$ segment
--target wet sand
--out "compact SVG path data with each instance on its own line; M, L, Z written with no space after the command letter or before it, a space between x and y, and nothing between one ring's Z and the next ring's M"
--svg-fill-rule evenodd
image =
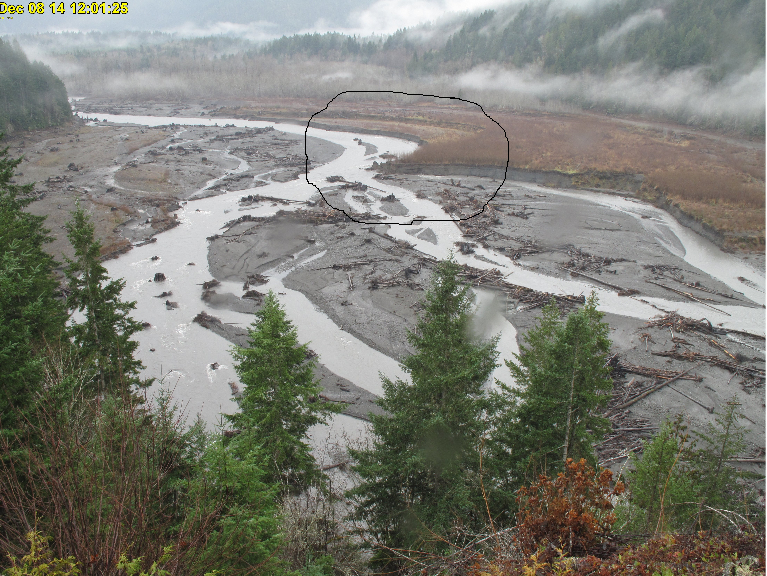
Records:
M643 223L642 219L546 190L510 183L499 192L487 214L462 224L467 240L456 251L489 247L516 261L518 265L550 277L553 292L559 280L575 279L626 294L625 298L651 304L659 299L681 304L690 300L678 292L688 292L716 309L734 305L750 307L763 318L765 307L687 263L677 237L660 220ZM209 264L216 278L245 281L249 274L261 273L279 263L289 262L293 254L303 249L302 256L323 255L292 270L283 281L286 287L300 291L338 325L368 345L398 360L411 351L406 341L407 331L415 325L424 288L428 286L434 259L387 235L389 225L364 225L346 221L321 223L328 211L317 196L318 204L297 215L285 213L274 217L237 224L210 243ZM638 446L665 419L682 412L694 430L714 421L712 412L734 397L740 403L748 430L749 456L764 459L764 380L699 361L693 372L701 382L683 380L655 392L614 416L616 429L634 428L611 436L599 449L605 464L619 469L626 458L614 456ZM656 355L667 352L694 352L727 360L736 357L742 366L764 370L764 339L713 328L720 333L676 332L664 327L647 327L647 320L607 313L615 364L681 372L695 366L689 361ZM447 179L430 177L397 177L396 184L422 193L434 201L470 208L472 190L493 184L482 178ZM523 306L506 291L495 288L497 308L517 330L519 343L540 316L540 308ZM655 379L615 367L616 397L651 385ZM423 222L407 232L414 237L428 239L431 224ZM659 318L668 311L656 305Z
M73 256L63 228L77 202L91 213L96 229L96 236L102 240L102 254L118 253L133 243L145 241L177 224L172 214L182 202L193 198L252 188L271 181L288 181L301 177L305 173L304 136L265 129L249 129L230 127L201 127L170 125L154 128L105 122L88 123L76 118L73 125L17 135L3 141L13 157L23 156L16 184L36 183L37 200L28 207L31 213L45 215L55 241L48 248L57 258ZM340 156L342 147L325 141L310 139L310 165L320 165ZM160 115L167 108L159 105L142 109L143 114Z
M302 171L303 137L231 127L160 127L99 125L79 125L30 135L12 142L12 150L27 155L18 182L51 180L29 211L46 215L57 239L51 249L58 255L67 252L61 228L76 198L95 213L99 236L117 247L144 240L174 225L172 211L180 202L194 203L193 197L253 188L257 182L296 178ZM301 292L343 330L397 361L410 351L405 335L415 324L434 259L405 242L391 237L391 226L355 224L327 207L318 194L295 213L235 223L210 241L208 259L211 274L217 279L243 282L242 294L221 291L207 297L216 308L254 311L259 303L243 297L249 277L291 262L297 252L318 258L291 271L284 279L284 286ZM525 269L546 275L554 291L559 283L574 279L619 293L629 300L651 303L660 299L683 305L691 294L713 308L734 305L752 307L755 317L764 319L763 298L756 302L686 262L673 232L660 220L641 219L541 187L508 182L482 215L460 224L464 237L454 250L466 253L487 247ZM652 394L621 412L618 422L635 422L649 430L677 412L683 412L695 429L713 421L712 412L734 395L749 420L749 456L764 460L764 380L703 363L693 371L703 379L699 382L683 380ZM613 352L622 364L681 371L694 364L652 352L693 351L727 360L731 354L744 366L764 369L764 340L737 333L675 333L663 327L648 327L645 320L609 313ZM386 176L382 178L438 203L456 215L473 213L482 206L485 191L494 189L494 180L475 176ZM347 414L363 418L373 407L374 396L326 370L320 360L319 374L328 400L348 402ZM525 305L504 289L493 288L499 312L516 328L519 343L540 314L539 308ZM600 449L607 464L620 467L626 452L649 432L622 432ZM653 378L615 370L616 395L628 395ZM436 245L437 237L429 221L410 226L405 237ZM341 154L339 146L317 140L310 149L317 165ZM244 330L223 324L215 330L230 341L243 344ZM381 203L392 215L406 216L407 208L397 200ZM267 199L249 200L231 218L247 215L248 202L279 202ZM147 113L179 113L171 104ZM749 257L764 274L764 256Z

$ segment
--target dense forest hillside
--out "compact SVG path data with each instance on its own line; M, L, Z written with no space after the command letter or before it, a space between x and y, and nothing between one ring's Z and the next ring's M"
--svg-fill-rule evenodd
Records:
M336 33L295 35L270 42L261 50L264 54L292 56L298 54L315 55L330 59L355 57L369 58L378 53L404 48L412 52L411 72L434 73L445 69L453 72L482 63L495 62L516 66L539 65L549 73L607 72L617 66L639 63L669 72L692 66L711 66L711 79L715 81L742 66L751 66L763 56L765 48L765 4L763 0L677 0L673 2L654 0L631 0L598 4L592 8L563 10L550 0L543 0L486 12L467 18L458 31L450 33L449 24L434 28L428 36L445 39L439 47L427 46L424 53L424 37L404 29L382 41L362 40Z
M342 90L389 90L460 95L492 107L557 111L576 108L612 113L639 114L707 128L730 129L754 136L764 135L765 37L765 0L620 0L575 5L554 0L532 0L526 3L512 3L483 13L466 14L380 36L359 37L336 32L300 34L259 43L232 34L193 38L164 33L52 33L17 37L26 52L49 64L75 95L137 100L203 98L209 99L308 98L330 99Z
M9 42L0 39L0 131L7 131L43 128L64 123L70 119L72 114L64 84L45 64L38 62L30 62L22 50L17 41Z
M693 66L709 66L711 80L716 81L741 66L750 66L763 56L765 48L765 5L763 0L677 0L673 3L654 0L628 0L624 2L602 4L592 10L555 12L551 1L532 3L513 13L488 11L468 20L459 31L450 36L442 49L428 52L414 61L412 69L432 72L445 63L459 63L464 66L493 61L518 66L539 65L549 73L607 72L617 66L637 63L669 72Z

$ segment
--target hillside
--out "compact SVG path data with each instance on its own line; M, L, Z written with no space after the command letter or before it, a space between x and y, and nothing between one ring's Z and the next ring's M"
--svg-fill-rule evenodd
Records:
M728 74L753 65L763 56L765 48L764 0L677 0L671 3L652 0L632 0L599 4L591 9L558 10L551 0L528 3L520 9L485 12L466 21L460 29L449 37L443 47L415 57L410 67L411 71L433 73L450 64L450 68L466 68L480 63L497 62L514 66L538 65L546 72L560 74L584 72L606 73L619 66L634 64L667 72L703 65L710 81L715 84Z
M121 100L311 98L328 100L343 90L392 90L459 96L482 103L486 107L554 112L584 110L615 114L631 114L762 138L765 132L765 0L626 0L576 5L552 0L533 0L525 4L512 2L493 11L460 15L383 36L359 37L338 32L300 34L259 43L232 34L191 38L173 34L149 33L51 33L17 37L26 51L50 65L72 94Z
M30 62L16 41L11 42L0 40L0 131L11 132L15 130L24 130L42 128L63 124L71 118L72 114L64 84L45 64L38 62Z

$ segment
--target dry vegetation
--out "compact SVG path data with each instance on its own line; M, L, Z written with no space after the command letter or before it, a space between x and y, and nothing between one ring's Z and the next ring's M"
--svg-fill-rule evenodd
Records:
M656 200L663 196L693 216L730 235L732 243L751 238L750 246L764 250L765 184L764 149L762 145L736 141L715 135L689 131L682 127L654 127L602 117L575 115L507 114L493 115L507 132L509 139L509 165L514 168L582 174L645 174L644 194L648 199ZM458 140L431 142L400 161L409 163L442 164L503 165L506 161L506 142L494 132L472 134ZM588 187L600 186L599 178L588 178L584 180Z
M487 111L503 128L508 136L509 167L539 171L556 171L574 175L579 186L590 188L616 186L610 175L641 174L645 176L642 196L649 201L671 201L687 213L724 233L726 246L765 250L765 154L763 141L748 141L671 124L657 124L593 114L495 111ZM399 160L407 163L504 166L507 158L507 142L502 131L471 105L445 104L432 98L408 102L377 101L362 97L335 101L329 109L314 117L314 122L410 134L428 142L412 154ZM224 117L308 119L328 103L321 100L289 99L265 99L237 108L220 108L213 115Z

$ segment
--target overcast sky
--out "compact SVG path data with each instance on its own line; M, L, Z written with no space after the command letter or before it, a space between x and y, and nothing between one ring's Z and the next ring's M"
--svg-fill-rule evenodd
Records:
M244 36L253 40L262 40L300 32L323 32L333 30L357 35L388 34L398 29L436 20L452 13L487 9L520 0L249 0L128 0L128 15L72 15L69 0L65 0L66 14L51 14L49 0L45 0L45 14L26 14L0 19L0 35L57 31L97 30L106 31L130 30L178 32L187 35L202 35L228 33ZM22 0L5 0L21 4ZM25 11L28 5L27 0L23 0Z

